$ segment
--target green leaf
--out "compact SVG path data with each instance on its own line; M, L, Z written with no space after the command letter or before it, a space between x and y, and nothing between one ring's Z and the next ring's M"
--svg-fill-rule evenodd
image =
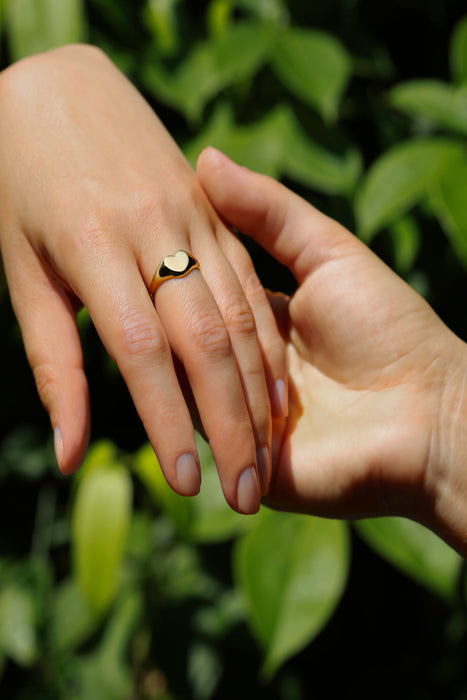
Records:
M369 242L377 231L393 222L427 197L429 188L440 177L443 170L462 156L464 149L460 144L453 140L432 137L412 140L397 145L385 153L370 168L356 197L355 205L358 230L362 239Z
M283 153L283 142L284 128L287 128L281 108L271 111L264 119L249 126L238 126L234 124L232 110L227 104L221 104L216 109L205 130L185 147L185 154L194 165L198 155L205 146L212 145L225 152L232 159L245 166L276 178L280 176Z
M467 15L460 20L455 29L451 40L450 49L450 62L452 75L456 83L461 84L467 83Z
M220 104L217 108L204 131L184 148L185 153L190 161L194 165L199 154L205 146L212 145L225 152L232 159L245 166L276 178L286 175L301 183L327 193L346 194L353 191L361 169L361 162L357 152L351 151L340 157L324 149L309 138L288 105L279 105L260 121L248 126L239 126L234 123L232 110L226 104Z
M366 542L380 555L404 573L430 590L448 599L455 597L462 561L461 557L431 531L419 524L404 518L393 518L385 517L356 522L355 527Z
M455 251L460 261L467 267L467 157L465 160L457 162L443 172L434 191L434 202L439 217Z
M157 458L151 445L147 442L136 454L132 462L133 469L137 475L141 480L155 503L160 507L168 514L179 533L183 535L189 532L190 527L193 516L193 499L188 497L181 496L174 492L167 482L164 476Z
M288 19L288 13L285 0L236 0L236 4L240 7L270 22L273 22L277 24L286 22Z
M231 24L231 21L234 9L234 0L211 0L207 12L207 22L210 34L214 36L219 36L226 32Z
M103 465L88 472L84 478L80 481L73 512L72 531L72 541L74 568L83 596L88 604L98 613L104 613L113 601L119 582L120 567L122 562L130 519L132 490L131 481L125 468L116 465Z
M272 59L272 66L279 78L289 90L309 105L316 109L326 121L334 121L337 117L341 97L345 90L352 70L351 60L346 50L336 38L326 33L314 30L294 28L283 29L278 38Z
M166 56L174 54L178 48L179 43L177 30L175 13L176 7L180 0L147 0L143 13L143 18L155 41L157 48L162 55Z
M407 275L411 270L420 249L421 237L420 230L414 217L408 215L396 221L389 229L394 247L394 268L402 275Z
M87 33L82 0L8 0L6 8L6 21L11 59L17 60L26 56L70 43L83 41Z
M347 195L353 192L361 172L362 166L361 157L356 150L350 149L341 156L326 150L317 143L311 140L293 113L288 111L288 121L282 135L277 136L282 139L284 150L282 173L307 186L329 194L342 194Z
M389 94L390 102L395 108L411 116L422 118L438 126L467 136L467 86L458 88L439 81L426 79L399 84Z
M139 594L132 590L128 590L120 597L109 622L106 627L103 638L98 648L84 657L78 657L74 667L75 673L73 699L78 700L126 700L132 695L133 681L129 662L127 658L128 652L135 626L141 614L142 604Z
M251 78L266 59L272 46L275 32L269 24L257 22L245 22L234 25L221 35L196 45L181 66L174 72L167 73L160 64L147 65L142 72L143 81L156 97L184 113L187 118L194 121L199 120L207 102L222 90L247 78Z
M74 650L87 640L95 630L101 618L86 602L75 579L69 577L59 585L55 592L54 603L50 611L49 638L50 648L54 654Z
M319 519L307 516L269 511L259 524L236 543L234 565L236 581L245 599L249 622L265 651L264 672L268 677L272 676L284 661L307 645L323 628L333 613L345 587L349 563L349 542L347 525L343 522Z
M36 607L32 590L20 585L8 584L0 593L0 650L21 666L31 666L35 661L39 652L36 626L37 622Z

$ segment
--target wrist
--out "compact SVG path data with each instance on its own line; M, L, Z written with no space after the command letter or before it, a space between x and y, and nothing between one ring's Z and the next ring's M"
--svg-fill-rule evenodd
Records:
M446 355L446 362L443 378L438 387L439 392L437 418L433 429L430 453L426 471L425 488L428 506L428 525L465 557L467 557L467 345L454 336L449 339L449 351Z

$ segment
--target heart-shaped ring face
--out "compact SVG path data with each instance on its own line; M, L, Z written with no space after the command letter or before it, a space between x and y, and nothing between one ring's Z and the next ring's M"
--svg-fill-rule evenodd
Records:
M176 254L167 256L163 259L163 264L167 269L176 274L184 273L189 268L190 262L188 254L184 250L179 250Z

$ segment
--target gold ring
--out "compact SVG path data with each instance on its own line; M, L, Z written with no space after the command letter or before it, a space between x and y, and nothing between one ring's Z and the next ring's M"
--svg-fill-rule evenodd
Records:
M166 256L155 273L149 288L149 294L153 298L157 290L165 281L176 278L183 277L189 274L192 270L200 268L199 262L194 257L183 250L179 250L173 255Z

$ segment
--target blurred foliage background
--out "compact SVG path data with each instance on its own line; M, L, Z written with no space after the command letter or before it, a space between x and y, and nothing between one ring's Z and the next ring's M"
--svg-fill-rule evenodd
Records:
M255 517L237 516L224 505L208 445L198 442L203 465L203 492L195 499L178 498L166 485L120 378L106 356L85 313L80 318L93 406L93 443L83 470L73 479L62 478L56 469L47 417L39 404L3 280L0 294L2 377L0 464L0 695L13 700L203 700L248 697L288 700L343 696L354 690L363 698L467 698L467 627L465 566L459 557L428 531L406 520L386 518L349 524L263 510ZM192 162L205 144L215 145L246 166L274 175L363 238L402 276L425 296L451 328L467 340L467 279L467 14L464 0L398 0L385 4L362 0L217 0L203 3L173 0L0 0L1 66L35 52L74 41L87 41L102 47L147 97ZM293 292L293 280L260 250L249 245L259 272L267 287Z

